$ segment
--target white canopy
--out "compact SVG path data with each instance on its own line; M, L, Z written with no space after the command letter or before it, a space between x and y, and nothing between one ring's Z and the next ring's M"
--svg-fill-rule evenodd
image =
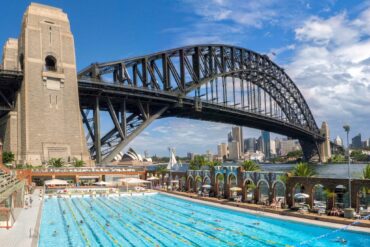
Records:
M96 185L101 185L99 186L106 185L111 185L111 183L110 182L100 181L93 184Z
M46 185L68 185L68 182L64 180L58 179L50 179L52 180L47 180L43 183Z
M233 191L240 191L243 190L239 187L231 187L230 190Z
M128 184L137 184L148 183L152 183L149 181L136 178L123 178L125 179L120 179L120 181L125 183Z
M308 194L302 193L298 193L294 195L294 198L301 199L309 198L310 196Z
M177 180L172 180L169 182L174 183L179 183L179 181Z
M152 176L150 177L146 179L150 181L153 180L159 180L159 178L154 176Z
M205 188L211 188L211 185L207 184L206 184L201 187Z

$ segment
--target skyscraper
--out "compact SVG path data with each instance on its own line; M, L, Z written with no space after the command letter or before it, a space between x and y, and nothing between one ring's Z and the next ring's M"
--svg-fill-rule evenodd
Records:
M256 150L256 139L254 138L247 138L249 139L245 139L245 151L248 152L255 152Z
M271 158L271 153L270 136L270 132L266 131L261 131L262 143L262 150L265 155L265 160L267 160Z
M233 140L238 142L239 148L239 152L242 153L244 152L244 145L243 136L242 127L236 126L234 127L232 127L232 138Z
M362 148L361 134L359 132L359 134L352 138L352 143L351 148Z
M226 143L222 143L218 145L218 156L222 158L223 159L227 159L228 155L228 147Z
M237 141L233 140L233 141L229 143L229 159L233 160L237 160L239 159L241 155L240 154L240 148L239 150L240 146L239 143Z

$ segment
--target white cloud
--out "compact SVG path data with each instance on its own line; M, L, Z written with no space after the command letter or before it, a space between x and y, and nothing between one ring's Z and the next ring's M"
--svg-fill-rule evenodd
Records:
M366 127L370 118L370 108L366 107L370 101L370 53L370 41L368 28L370 21L370 12L367 8L356 17L351 18L344 12L328 18L322 18L315 16L306 20L302 26L295 29L296 39L296 49L290 63L286 65L287 72L298 85L309 104L315 116L318 123L322 121L327 120L336 134L342 133L341 126L348 121L358 132L362 131L366 135L370 135L369 131Z

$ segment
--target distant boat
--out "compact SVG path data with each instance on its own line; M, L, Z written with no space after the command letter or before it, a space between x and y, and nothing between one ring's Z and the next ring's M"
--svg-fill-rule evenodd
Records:
M168 170L175 170L175 171L180 169L181 166L182 168L182 164L180 160L180 163L177 162L176 157L174 151L174 149L169 148L170 154L170 159L168 164L167 167Z

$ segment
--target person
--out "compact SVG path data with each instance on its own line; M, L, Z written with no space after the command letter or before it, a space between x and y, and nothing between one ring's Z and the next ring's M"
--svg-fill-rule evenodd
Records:
M56 230L54 231L52 236L55 237L57 236L57 231Z
M107 221L105 225L108 227L110 226L110 223Z
M81 224L83 224L83 220L81 218L80 223Z

